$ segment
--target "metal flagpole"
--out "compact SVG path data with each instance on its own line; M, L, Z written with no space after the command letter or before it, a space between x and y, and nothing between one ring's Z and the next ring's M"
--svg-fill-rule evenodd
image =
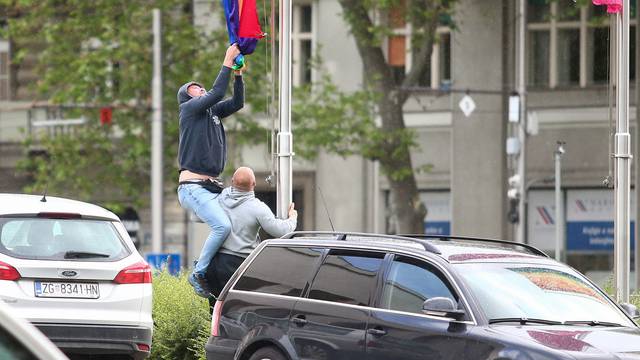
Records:
M635 167L635 258L635 287L636 291L640 292L640 246L638 246L640 237L640 171L640 153L639 149L640 141L640 91L636 91L636 130L635 134L636 142L636 153L634 161ZM636 69L640 68L640 38L638 32L638 27L636 27L636 45L636 50L635 57ZM640 90L640 76L636 76L635 83L635 88ZM640 25L640 12L636 11L636 23Z
M163 157L163 150L162 97L161 53L161 13L159 9L153 9L153 67L152 90L152 106L153 110L152 121L152 144L151 179L151 208L152 252L157 253L162 252L162 244L164 228L163 219Z
M616 296L618 302L629 302L630 240L630 167L631 163L630 140L628 111L629 101L629 17L630 10L629 0L623 0L622 11L616 14L616 27L618 36L616 41L617 53L616 120L615 149L615 204L616 208L615 215L614 265Z
M517 53L517 90L520 100L520 108L519 121L517 129L520 146L517 167L517 173L519 178L518 189L520 196L518 204L518 222L516 228L516 242L525 243L526 223L526 201L527 197L526 180L526 125L527 119L526 96L525 61L526 15L526 0L520 0L518 8L518 30Z
M277 191L277 215L281 218L287 218L288 214L288 207L292 200L292 166L293 148L291 128L291 26L291 0L281 0L280 4L279 25L280 23L279 36L279 126L279 131L277 135L278 160Z

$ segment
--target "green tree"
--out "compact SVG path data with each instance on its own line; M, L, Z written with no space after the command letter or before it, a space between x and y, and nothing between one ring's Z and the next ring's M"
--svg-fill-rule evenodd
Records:
M6 18L6 37L11 39L17 63L30 51L39 50L36 72L39 78L35 86L41 97L55 103L84 105L67 109L66 117L85 115L90 123L71 134L29 139L26 144L44 146L46 156L27 158L22 167L34 175L35 182L28 190L42 190L47 185L51 192L94 200L102 191L110 191L101 198L112 200L107 205L115 208L124 204L145 204L149 181L151 52L151 9L157 7L163 11L163 105L165 121L165 172L167 180L173 182L176 173L177 133L177 107L174 91L189 78L211 81L218 69L227 43L224 29L206 36L193 26L192 0L150 0L146 1L108 0L0 0L0 11ZM319 148L344 156L355 154L380 162L382 170L390 180L392 211L398 220L398 232L421 232L426 209L419 199L410 152L416 145L414 133L404 126L402 107L410 95L406 88L416 85L426 72L439 21L452 12L453 0L340 0L344 17L353 34L368 77L363 91L343 93L324 75L317 84L294 90L293 120L297 154L313 158ZM263 40L250 60L246 97L249 108L225 123L234 144L255 143L266 139L265 132L252 118L252 114L266 113L265 97L271 77L265 66L264 47L268 43ZM381 19L398 18L412 25L413 66L403 79L396 79L382 49L383 40L393 32L389 21L373 22L372 14ZM113 126L101 126L98 121L98 106L114 106ZM382 124L374 123L377 116Z
M0 10L6 24L0 37L11 39L14 54L13 61L18 67L29 53L38 55L34 71L39 80L31 86L38 97L63 106L63 113L66 118L84 116L88 123L68 133L55 136L35 136L27 139L26 145L43 149L44 156L29 157L21 163L21 168L33 175L34 183L26 190L39 192L48 186L49 192L87 200L102 200L103 204L117 210L128 204L139 206L146 204L149 184L150 151L152 51L152 8L159 8L162 12L162 55L165 162L165 177L168 183L175 183L178 131L176 90L187 80L194 79L206 84L212 83L221 65L227 43L225 28L207 35L193 25L192 0L94 0L0 0ZM249 113L235 115L225 125L238 144L263 139L264 130L252 122ZM247 101L253 111L265 111L264 97L251 95L261 93L268 74L258 71L258 67L247 74ZM104 106L113 107L112 125L100 125L99 109ZM248 61L259 64L264 61L264 52L259 49Z
M319 86L301 94L294 109L298 141L305 145L309 144L325 147L331 152L343 155L359 154L367 159L379 161L382 170L389 179L391 198L391 210L397 220L397 231L403 233L422 233L426 209L420 200L414 173L420 170L413 167L409 151L416 147L415 134L404 125L403 106L411 95L408 88L417 86L428 70L437 27L444 19L448 19L453 11L455 0L339 0L343 10L342 14L353 35L367 76L363 91L347 94L337 91L326 76L322 77ZM411 69L402 77L394 76L394 69L384 55L383 46L384 40L393 33L394 24L408 23L413 28L411 47L413 56ZM374 117L380 118L380 125L375 124Z

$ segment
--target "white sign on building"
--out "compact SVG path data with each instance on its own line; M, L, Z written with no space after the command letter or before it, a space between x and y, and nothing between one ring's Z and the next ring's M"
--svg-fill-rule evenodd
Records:
M608 252L613 251L614 228L614 194L612 190L606 189L577 189L566 191L565 215L566 221L566 249L570 252ZM553 190L536 190L529 192L528 210L528 239L530 244L544 250L554 251L555 247L555 199ZM635 216L635 205L634 196L632 190L631 218ZM632 220L631 229L632 249L634 236L634 222Z

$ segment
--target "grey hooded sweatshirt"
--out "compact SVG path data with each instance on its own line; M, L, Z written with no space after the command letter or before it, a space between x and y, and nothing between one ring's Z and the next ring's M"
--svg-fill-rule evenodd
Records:
M266 204L256 198L253 191L242 191L232 187L226 187L218 198L220 203L230 219L232 225L231 230L229 235L221 247L220 252L243 257L248 256L257 246L259 242L258 233L261 227L268 233L275 237L280 237L295 230L298 222L294 219L277 219Z
M241 109L244 104L244 87L241 75L235 76L233 98L222 100L226 92L231 74L230 68L223 65L211 89L203 96L192 98L187 91L188 87L193 84L201 85L195 82L189 82L180 87L177 96L179 104L179 138L178 161L180 171L187 170L200 174L216 177L223 171L226 161L226 138L224 128L220 119L224 118Z

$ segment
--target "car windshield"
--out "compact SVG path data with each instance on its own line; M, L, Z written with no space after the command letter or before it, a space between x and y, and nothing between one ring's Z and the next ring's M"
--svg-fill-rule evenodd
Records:
M568 268L536 265L521 265L509 263L467 263L454 265L473 293L490 322L497 322L508 319L536 319L553 321L562 323L573 322L582 322L586 324L609 323L634 326L598 289L593 286L580 274Z
M108 221L77 219L18 218L0 218L0 252L10 256L27 259L85 261L111 261L118 260L127 255L128 251L112 223Z

